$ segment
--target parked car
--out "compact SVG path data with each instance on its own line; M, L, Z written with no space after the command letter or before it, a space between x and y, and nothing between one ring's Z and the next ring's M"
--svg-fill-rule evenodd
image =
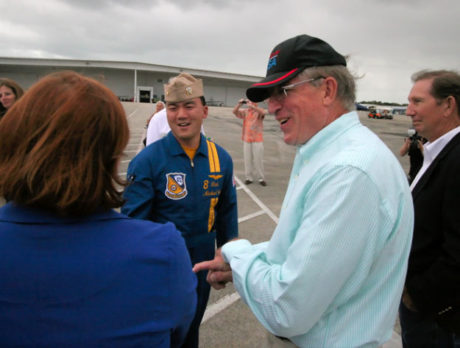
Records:
M382 118L389 119L393 119L393 115L391 114L390 110L384 109L381 114L382 116Z
M369 111L368 118L381 119L393 119L393 117L389 110L387 109L372 109Z
M361 104L357 103L355 103L356 107L356 110L361 111L367 111L369 110L368 107L365 106Z
M368 114L368 118L381 119L382 117L382 115L379 109L371 109Z

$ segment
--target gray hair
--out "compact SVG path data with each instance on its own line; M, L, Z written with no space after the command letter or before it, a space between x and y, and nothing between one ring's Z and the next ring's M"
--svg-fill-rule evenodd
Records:
M335 65L333 66L326 66L310 67L303 70L298 76L302 78L318 78L332 76L337 82L338 88L337 93L337 97L348 111L356 110L355 101L355 92L356 94L355 78L345 66L339 65ZM320 85L320 81L313 81L312 84L316 86Z

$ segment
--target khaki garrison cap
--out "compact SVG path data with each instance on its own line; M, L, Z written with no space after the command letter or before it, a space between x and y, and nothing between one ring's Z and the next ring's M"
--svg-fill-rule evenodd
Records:
M164 85L165 97L165 102L179 102L203 96L203 84L201 79L197 79L191 75L187 73L182 73L172 79L171 79L169 83Z

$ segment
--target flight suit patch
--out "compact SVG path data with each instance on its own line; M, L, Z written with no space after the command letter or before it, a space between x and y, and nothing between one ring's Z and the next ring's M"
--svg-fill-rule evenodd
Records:
M182 173L169 173L165 175L167 180L166 185L165 195L169 198L173 200L177 200L182 199L187 196L188 192L186 186L186 174Z

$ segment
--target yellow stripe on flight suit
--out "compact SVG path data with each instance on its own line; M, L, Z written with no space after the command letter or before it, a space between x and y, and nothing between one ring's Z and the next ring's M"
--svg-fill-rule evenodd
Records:
M208 154L210 173L220 173L220 163L216 147L214 143L208 140L207 141L208 150ZM210 203L209 211L208 226L208 233L210 232L214 224L215 218L215 207L218 202L218 198L211 198Z

